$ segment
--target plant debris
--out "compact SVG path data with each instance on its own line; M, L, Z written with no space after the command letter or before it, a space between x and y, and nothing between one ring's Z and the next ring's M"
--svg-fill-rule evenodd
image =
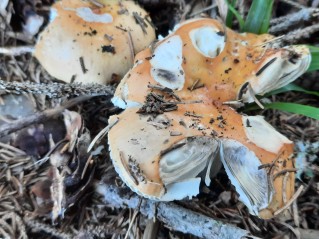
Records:
M48 74L31 55L38 31L37 27L30 29L30 15L43 17L44 21L39 30L43 28L49 19L49 10L53 0L1 0L0 5L0 104L3 105L2 97L10 94L33 95L37 110L43 111L62 105L73 97L83 95L98 96L72 106L69 110L78 113L84 121L83 126L87 129L71 136L66 140L53 141L47 137L46 153L40 157L25 151L21 145L10 144L11 136L6 132L0 131L6 137L0 137L0 238L108 238L142 238L143 234L149 233L159 239L170 238L198 238L204 234L196 234L179 227L185 224L178 225L171 223L161 214L155 214L165 207L138 197L128 189L118 177L109 159L107 146L104 139L93 148L91 153L86 153L86 144L106 126L108 117L121 111L110 103L110 97L114 91L114 87L90 84L84 85L78 83L62 84ZM299 197L292 204L292 219L284 222L275 218L265 221L252 216L239 200L223 169L213 181L214 187L202 185L202 193L192 200L180 201L166 208L181 209L187 221L194 212L201 218L207 218L208 222L203 220L204 230L196 220L187 228L198 228L197 232L206 233L214 229L209 227L211 220L219 221L220 225L233 225L234 231L249 232L252 236L274 238L295 237L299 233L301 238L319 238L319 218L318 214L319 196L318 190L319 184L318 151L315 147L310 150L296 149L305 164L303 169L297 172L298 177L296 188L304 187ZM281 39L287 42L302 43L318 45L318 12L319 0L302 1L278 0L275 5L270 31L278 36L285 35ZM195 16L207 16L216 17L221 10L215 5L216 1L206 1L138 0L150 14L138 24L141 29L144 22L151 26L149 19L151 18L158 35L166 36L169 30L182 20ZM309 118L278 111L267 110L262 113L272 125L295 142L314 145L319 141L319 122ZM318 99L301 93L292 92L271 97L271 100L297 102L319 107ZM319 90L318 72L311 72L297 81L300 85L313 90ZM157 86L150 86L157 95L162 95L177 107L180 100L174 92ZM39 123L39 111L26 129L29 136L41 135L44 128ZM103 174L102 186L109 190L108 198L103 198L92 191L90 185L97 185L101 180ZM54 179L57 186L62 176L68 186L59 188L52 201L50 188ZM237 8L242 15L249 10L248 1L236 1L240 3ZM52 155L67 163L59 167L53 166L48 158ZM195 92L202 89L202 82L194 78L194 83L189 90ZM103 32L106 46L113 44L114 36ZM153 223L143 215L146 209L159 219ZM58 216L53 224L51 214L53 206ZM96 0L90 0L98 8L105 7ZM71 138L74 151L68 152ZM21 131L16 127L11 135L16 135ZM118 208L115 202L127 202ZM238 59L234 59L234 65L242 64ZM4 117L7 123L15 119ZM58 197L64 189L64 199ZM189 112L193 119L197 112ZM179 132L172 131L171 135L178 135ZM129 209L132 201L135 209ZM129 31L119 25L117 28ZM60 114L60 124L64 125ZM185 231L186 235L175 231ZM148 209L143 205L152 205ZM56 175L51 172L54 167Z

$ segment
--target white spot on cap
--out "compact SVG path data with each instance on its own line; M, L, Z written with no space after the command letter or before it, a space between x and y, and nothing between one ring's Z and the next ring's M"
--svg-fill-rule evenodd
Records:
M113 20L113 16L107 13L103 14L95 14L90 8L86 7L80 7L82 8L77 8L76 11L77 16L81 17L84 20L88 22L92 22L107 23L111 23Z
M280 150L284 144L291 144L292 142L284 136L278 132L268 123L264 120L262 116L242 116L242 120L247 138L253 143L259 147L267 151L277 154Z
M50 22L54 21L54 20L58 15L57 10L56 9L52 7L50 10L49 21Z
M196 49L198 51L206 57L208 57L213 58L217 56L223 51L225 44L225 38L224 33L220 32L220 30L216 28L209 26L205 27L203 27L195 29L190 32L190 37L194 46Z
M150 60L151 66L151 74L154 79L163 86L176 90L180 90L183 88L185 80L184 72L182 66L182 41L179 35L174 36L170 37L164 41L159 44L156 48L154 52L154 57Z

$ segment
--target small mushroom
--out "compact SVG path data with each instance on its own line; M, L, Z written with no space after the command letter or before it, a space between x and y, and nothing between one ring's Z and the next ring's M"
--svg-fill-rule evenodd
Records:
M243 116L222 102L240 99L248 103L251 99L249 93L262 94L288 83L304 72L309 65L310 57L308 49L304 47L273 48L267 43L273 39L271 35L238 34L224 27L214 19L197 19L183 23L170 35L151 48L140 52L136 57L134 67L126 75L117 88L113 102L116 106L126 109L120 115L112 116L109 121L110 125L114 125L109 132L108 141L110 148L110 155L116 170L125 183L134 191L143 196L158 200L175 200L198 195L201 179L209 186L210 180L218 171L222 163L231 182L235 187L240 199L248 208L249 212L262 218L270 218L278 214L294 195L294 174L293 143L278 132L260 116ZM279 64L281 67L270 68L271 64ZM277 75L267 69L277 69Z
M103 84L111 82L113 80L119 80L129 69L133 65L134 55L149 45L155 39L155 31L151 24L146 12L132 1L99 0L93 1L64 0L56 2L52 7L51 12L51 21L44 31L40 34L35 49L34 55L51 75L66 82L76 81L86 83L99 83Z

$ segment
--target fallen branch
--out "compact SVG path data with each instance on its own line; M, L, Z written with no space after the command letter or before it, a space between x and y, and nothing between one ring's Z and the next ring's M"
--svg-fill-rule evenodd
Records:
M319 24L315 24L304 28L295 30L296 31L289 32L289 34L284 35L282 39L285 42L289 44L291 44L295 43L301 39L305 39L310 37L311 35L312 34L319 31Z
M70 100L63 105L61 106L56 107L52 109L48 109L41 112L38 112L30 116L20 119L16 120L11 123L3 124L5 125L0 126L0 138L6 135L26 127L35 124L43 122L55 116L60 114L66 109L72 107L76 105L92 98L92 96L81 96Z
M20 46L16 47L0 47L0 54L4 55L13 56L18 56L23 54L32 53L33 53L34 49L34 47L32 46Z
M66 239L71 238L71 235L63 232L62 231L57 229L54 227L41 222L37 220L33 219L29 217L25 217L24 220L24 222L29 229L33 232L35 233L39 233L43 232L53 237L61 239Z
M185 233L188 233L202 238L217 239L221 238L236 239L249 235L250 233L233 225L218 221L203 215L182 207L170 202L159 202L143 198L140 197L130 191L126 188L121 188L103 182L96 184L96 190L103 195L106 203L118 208L130 208L138 210L144 215L149 218L153 218L155 217L166 224L171 229Z
M293 26L303 21L309 21L313 18L317 16L319 12L319 9L313 8L303 8L297 12L278 18L271 20L271 25L272 25L269 30L269 33L274 34L282 33L284 31L288 30Z
M41 84L37 83L25 82L7 82L0 80L0 95L6 93L19 94L26 93L39 94L43 94L51 98L71 97L83 95L95 96L104 95L113 95L114 91L114 87L109 85L92 84L70 83L72 84L56 83L56 82L48 84L41 83Z
M318 239L319 237L319 232L318 230L304 229L298 228L299 232L300 232L301 238L314 239Z

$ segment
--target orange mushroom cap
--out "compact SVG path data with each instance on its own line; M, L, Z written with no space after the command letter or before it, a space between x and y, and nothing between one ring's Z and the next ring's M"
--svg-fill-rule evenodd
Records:
M251 101L251 92L262 94L288 83L304 72L309 65L310 57L308 49L304 47L273 48L268 45L261 47L274 37L269 35L239 34L225 28L216 20L208 19L198 19L183 23L170 35L158 43L154 48L147 49L137 55L133 69L126 74L116 91L113 103L126 110L119 115L111 117L109 123L117 122L110 131L108 137L111 158L117 171L125 183L134 191L146 197L159 200L174 200L198 195L201 178L209 186L211 177L215 175L223 162L227 174L243 202L252 214L265 218L271 218L281 209L294 194L294 174L293 143L278 132L260 116L249 116L241 115L222 103L240 98L245 102ZM251 87L250 91L246 90L247 84ZM287 177L282 172L289 172ZM278 69L277 75L272 71Z
M134 55L149 45L155 38L155 31L151 24L145 11L132 1L98 0L96 5L91 2L75 0L63 0L57 2L52 6L51 15L51 21L44 31L40 34L35 49L34 55L51 75L66 82L73 80L86 83L99 83L103 84L111 82L112 78L120 79L133 65Z
M189 92L196 89L196 96L212 98L221 102L239 100L246 102L253 102L252 94L264 94L288 84L306 71L311 61L311 56L307 47L302 45L279 48L275 46L274 37L268 34L258 35L247 33L239 34L225 27L217 21L212 19L195 19L182 24L170 35L155 45L154 49L147 49L139 53L135 59L135 67L125 76L117 90L114 102L123 100L122 103L118 102L119 106L126 107L124 102L143 102L147 92L147 84L141 82L148 82L152 84L159 84L175 90L180 97L187 98L193 95ZM138 73L139 79L129 77ZM252 90L248 90L248 85Z
M159 200L175 200L198 195L201 178L209 185L210 179L220 167L219 155L221 157L227 173L239 194L241 199L248 207L251 213L267 218L272 217L274 212L284 206L283 193L289 201L294 191L294 172L288 175L285 192L282 191L283 175L279 176L272 181L271 177L282 170L295 168L292 157L293 149L293 143L276 131L259 116L242 116L228 106L217 107L211 104L200 103L191 105L180 105L176 111L168 112L154 116L147 114L138 114L139 108L133 107L127 109L119 115L110 117L110 124L118 119L118 123L113 126L109 133L108 140L110 148L110 154L115 168L125 183L134 191L146 197ZM275 163L270 173L268 168L260 168L263 164Z

